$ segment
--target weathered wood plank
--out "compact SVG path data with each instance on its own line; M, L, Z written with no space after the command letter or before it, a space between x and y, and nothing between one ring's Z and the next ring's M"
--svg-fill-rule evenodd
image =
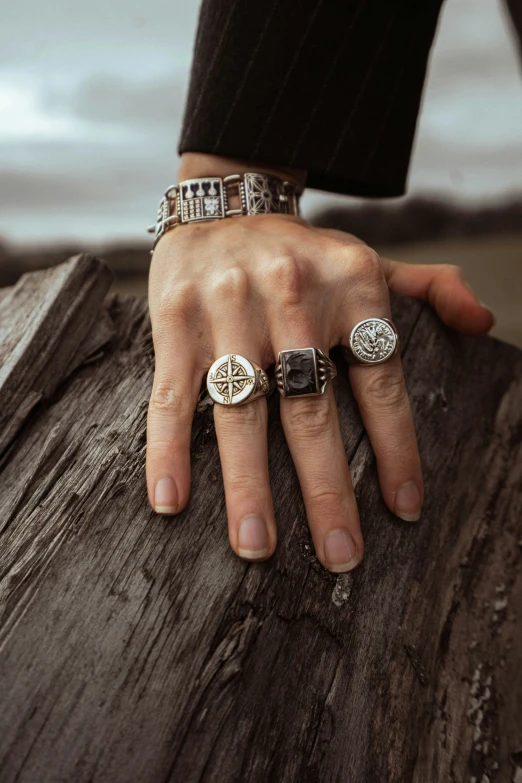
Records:
M23 276L0 301L0 457L20 429L30 412L39 401L50 396L67 373L100 347L100 336L107 340L107 323L103 322L103 329L92 332L100 306L112 280L112 275L105 264L92 256L82 254L57 267Z
M353 574L337 577L324 571L314 556L295 473L279 422L277 394L270 396L270 473L279 530L278 551L268 563L249 565L235 557L228 545L225 507L211 405L202 404L193 421L193 491L187 509L173 520L155 516L148 507L144 481L145 418L154 365L145 302L112 297L107 304L117 333L100 360L76 370L30 418L14 442L0 472L0 695L0 767L3 781L122 781L341 781L346 783L460 781L488 774L491 781L510 779L510 755L522 748L521 596L522 353L493 340L461 337L444 328L429 309L407 300L393 303L427 482L426 509L420 525L403 524L389 513L380 498L372 456L349 389L344 361L336 349L339 373L334 382L345 446L350 459L367 545L365 561Z

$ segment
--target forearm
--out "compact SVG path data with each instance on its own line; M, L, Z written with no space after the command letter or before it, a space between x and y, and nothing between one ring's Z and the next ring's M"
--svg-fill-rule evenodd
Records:
M365 196L395 196L404 194L405 181L427 60L442 0L389 0L385 3L350 0L303 0L297 4L291 0L278 0L257 4L247 0L203 0L184 121L178 148L180 153L193 151L308 170L307 187Z

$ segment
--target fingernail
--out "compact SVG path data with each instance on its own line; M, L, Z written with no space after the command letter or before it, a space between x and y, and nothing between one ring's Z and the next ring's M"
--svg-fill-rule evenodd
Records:
M155 503L154 508L157 513L162 514L175 514L177 510L178 497L175 483L171 477L163 477L157 481L155 489Z
M495 325L497 321L496 317L492 309L482 300L481 300L477 294L468 282L467 280L464 280L465 285L471 292L475 298L484 309L488 310L491 315L493 319L493 325Z
M348 571L355 567L360 559L356 557L357 549L354 541L350 534L344 530L335 530L326 536L324 543L324 551L328 569L333 572L340 573Z
M421 496L417 485L413 482L409 482L400 487L395 496L395 514L405 521L418 521L421 514Z
M497 324L497 320L495 314L491 308L485 303L481 300L479 300L479 302L484 309L488 310L488 311L491 315L493 319L493 325Z
M259 516L255 515L249 515L242 520L239 526L238 535L238 552L241 557L251 560L263 558L267 556L268 552L268 534L266 526L263 519Z

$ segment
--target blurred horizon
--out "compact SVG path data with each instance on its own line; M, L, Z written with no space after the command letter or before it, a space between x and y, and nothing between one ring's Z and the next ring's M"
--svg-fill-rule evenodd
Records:
M57 0L43 12L34 0L4 10L0 39L0 105L4 122L0 124L0 241L9 245L94 244L147 241L146 226L154 220L157 204L165 188L176 179L178 134L181 121L199 4L150 0L145 9L138 0L117 0L110 5L94 0L85 6ZM412 197L425 196L469 206L520 198L522 190L522 82L514 37L502 3L488 0L446 0L432 55L409 179L409 193ZM302 201L305 217L326 208L353 204L361 200L308 191Z

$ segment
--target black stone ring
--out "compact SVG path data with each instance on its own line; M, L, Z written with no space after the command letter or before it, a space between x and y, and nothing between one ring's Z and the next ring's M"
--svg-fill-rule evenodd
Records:
M328 383L336 376L337 372L334 362L321 349L311 347L299 349L290 349L279 352L275 368L275 380L280 393L283 397L316 396L323 394Z

